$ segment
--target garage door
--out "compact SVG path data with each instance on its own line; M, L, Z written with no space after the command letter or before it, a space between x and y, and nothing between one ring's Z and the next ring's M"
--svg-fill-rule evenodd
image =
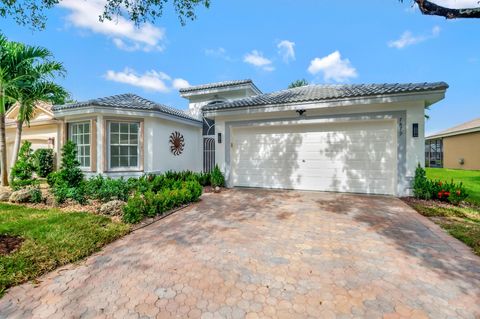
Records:
M233 186L310 190L381 194L395 194L397 157L396 152L397 146L394 121L361 121L363 122L332 123L234 128L232 134L231 165Z

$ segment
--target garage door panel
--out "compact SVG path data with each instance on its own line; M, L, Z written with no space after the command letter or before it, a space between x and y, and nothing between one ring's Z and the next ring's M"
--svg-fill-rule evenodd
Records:
M252 127L233 130L232 169L232 182L234 186L302 189L383 194L393 194L396 172L396 139L394 121L371 121L368 122L337 123L267 127Z
M329 180L325 179L319 179L313 176L304 177L295 176L291 178L287 178L284 176L267 176L263 175L257 176L253 175L248 178L242 178L236 181L236 186L251 187L267 187L264 185L269 185L268 188L293 189L303 189L323 191L353 192L358 193L381 194L389 194L391 186L388 179L380 179L370 182L365 179L359 178L352 178L347 182L340 179Z

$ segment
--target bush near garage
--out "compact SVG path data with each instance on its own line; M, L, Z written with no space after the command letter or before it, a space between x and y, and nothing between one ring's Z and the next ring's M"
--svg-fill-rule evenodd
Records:
M151 181L157 181L151 184L150 189L143 193L136 190L133 196L129 198L123 209L123 215L122 220L127 223L139 223L143 218L161 215L170 210L192 202L198 201L202 193L202 187L197 180L190 180L186 181L174 180L165 177L165 175L159 175L154 177ZM145 187L145 180L148 180L148 177L139 179L141 187ZM164 182L161 187L158 182L161 178Z
M425 169L420 166L420 163L416 169L413 187L414 196L418 199L431 200L437 200L451 203L452 204L457 205L463 201L468 197L468 193L462 183L456 183L452 180L451 182L445 182L437 180L431 180L426 177Z

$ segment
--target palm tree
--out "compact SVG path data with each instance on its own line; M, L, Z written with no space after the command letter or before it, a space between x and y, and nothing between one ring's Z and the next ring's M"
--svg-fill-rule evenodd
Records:
M1 181L2 185L8 185L8 176L6 158L5 121L6 105L10 105L16 102L20 104L19 114L17 120L17 129L12 160L12 166L18 157L18 151L21 140L22 129L25 122L29 123L31 117L34 112L35 106L37 101L52 101L57 102L65 98L67 94L64 89L49 80L58 75L63 76L65 72L62 64L51 60L52 55L50 51L44 48L26 45L21 43L13 42L8 41L4 36L0 35L0 149L1 171Z
M22 82L21 86L17 87L12 93L13 97L19 105L19 111L17 116L15 141L13 147L11 160L12 166L16 162L21 142L21 137L24 123L29 123L35 111L38 101L57 103L63 103L69 95L62 87L49 80L56 75L63 75L65 71L62 64L58 62L52 61L38 62L50 57L51 53L47 50L42 48L30 48L37 50L38 54L37 59L26 64L23 68L22 72L29 75ZM29 49L27 46L21 45L25 50Z

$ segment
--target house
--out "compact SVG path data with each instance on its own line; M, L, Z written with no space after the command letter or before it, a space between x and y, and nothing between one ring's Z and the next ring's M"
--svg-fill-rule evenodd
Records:
M424 144L424 108L443 99L448 86L445 82L431 83L331 85L314 85L263 94L250 79L194 86L180 90L181 96L189 100L189 114L152 102L131 94L121 95L54 107L55 117L63 122L61 135L77 142L81 164L87 173L101 173L113 176L134 176L171 170L210 170L215 163L225 172L227 186L350 192L401 196L409 194L416 165L425 161Z
M60 137L59 132L60 132L61 122L54 117L51 104L43 102L38 102L29 124L24 124L22 132L22 141L28 141L32 143L32 149L46 148L53 149L55 153L59 153L59 147L58 142ZM5 119L7 150L7 164L10 169L11 164L10 162L14 144L17 124L16 122L19 110L19 104L15 104L5 113Z
M468 122L458 125L427 137L425 147L426 166L433 167L441 167L453 169L480 170L480 117Z
M77 145L78 159L86 175L103 174L114 177L123 176L139 176L145 173L158 173L170 170L187 170L200 171L202 156L202 121L178 110L148 100L133 94L122 94L103 98L93 99L88 101L54 106L55 117L62 121L61 135L63 144L67 139L73 140Z

